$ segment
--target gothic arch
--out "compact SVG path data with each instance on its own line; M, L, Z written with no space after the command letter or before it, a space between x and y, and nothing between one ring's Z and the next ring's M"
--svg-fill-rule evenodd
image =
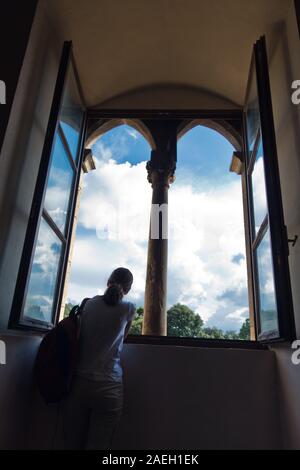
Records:
M182 137L188 132L195 127L199 125L212 129L219 133L229 141L236 151L242 151L242 137L238 131L227 121L223 120L199 119L194 119L194 120L182 122L178 129L177 140L178 140Z
M105 120L100 120L89 129L87 138L85 148L90 148L94 144L97 139L107 132L119 126L123 125L127 125L131 127L137 131L143 136L150 146L152 151L156 149L156 145L153 137L150 131L147 127L141 120L137 119L126 119L115 118L111 119Z

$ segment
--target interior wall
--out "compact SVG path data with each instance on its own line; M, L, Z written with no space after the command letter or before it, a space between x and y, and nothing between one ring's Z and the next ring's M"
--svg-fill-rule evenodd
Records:
M122 356L124 371L124 385L125 403L123 416L113 444L113 449L127 450L148 449L278 449L282 446L276 384L275 355L270 351L206 349L199 348L134 344L125 344ZM32 380L33 365L40 338L12 335L7 340L8 367L2 370L0 386L0 449L63 449L62 421L55 405L45 406Z
M278 409L274 353L269 351L209 349L167 346L126 344L123 353L123 360L125 375L125 405L123 417L113 445L113 449L267 449L281 448L280 420Z
M0 193L0 218L1 222L0 239L0 340L5 343L6 355L6 364L0 364L0 449L25 448L28 433L34 416L33 409L35 405L32 383L32 370L35 356L40 338L27 332L15 332L7 329L10 312L32 200L40 160L50 111L58 67L61 45L56 43L56 38L46 16L43 3L39 1L26 50L1 152Z
M300 156L299 152L300 144L300 107L292 104L291 97L292 91L291 87L293 80L300 80L300 41L298 32L294 5L291 5L285 21L277 25L277 33L274 42L268 40L270 68L270 76L276 136L284 211L285 221L290 239L296 235L300 236ZM287 448L300 448L300 366L293 365L291 358L293 352L290 343L279 347L274 347L277 359L279 385L281 393L281 406L285 444ZM297 335L300 339L300 291L299 287L300 271L300 240L293 248L290 244L290 254L289 259Z
M37 0L28 0L20 3L18 0L11 0L8 2L2 2L1 7L0 49L1 73L0 79L3 80L6 86L6 100L5 105L0 105L0 151L2 144L6 129L14 97L19 75L24 57L26 46L29 36L37 3ZM11 34L12 30L18 31L18 34ZM7 40L9 37L9 47L7 47ZM19 13L16 15L16 10Z
M133 90L113 97L99 104L96 108L103 109L182 109L223 110L240 109L235 103L219 95L200 88L186 86L182 85L167 84L161 84Z
M1 220L0 243L0 330L6 329L9 315L28 221L37 174L46 132L58 68L60 48L56 43L49 23L45 14L43 4L39 4L33 25L20 76L1 153L0 192L0 214Z
M150 1L130 0L123 2L114 2L110 0L44 0L48 6L49 13L57 24L74 42L74 48L78 61L80 75L89 106L95 106L119 94L147 85L162 84L184 84L218 93L239 105L243 105L245 84L248 73L249 58L253 44L259 36L267 31L271 33L275 24L283 18L288 4L294 0L205 0L154 0Z
M30 432L31 424L34 419L34 415L36 408L36 402L34 399L37 394L33 387L32 375L34 359L40 339L31 335L24 335L13 334L2 336L1 334L1 339L5 340L6 348L6 365L0 365L0 449L27 449L27 437ZM51 415L45 423L45 428L51 425ZM47 436L48 441L49 443L49 436Z

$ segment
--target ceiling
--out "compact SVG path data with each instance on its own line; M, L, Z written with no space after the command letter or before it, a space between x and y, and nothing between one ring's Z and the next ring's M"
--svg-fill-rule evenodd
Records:
M182 85L204 89L222 96L238 105L243 103L252 47L256 39L264 33L271 34L283 19L292 0L86 0L47 0L46 6L58 32L66 39L72 39L74 46L74 53L88 106L95 106L118 95L143 87L163 84Z

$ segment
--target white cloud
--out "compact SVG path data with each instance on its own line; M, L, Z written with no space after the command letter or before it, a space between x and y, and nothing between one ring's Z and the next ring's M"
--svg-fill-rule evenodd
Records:
M128 162L118 165L112 160L104 164L97 161L97 170L85 176L83 193L80 205L79 221L85 228L97 230L98 236L106 238L106 233L111 240L119 240L120 242L128 240L137 241L145 241L148 239L150 212L151 194L151 187L146 178L146 173L145 162L132 166Z
M97 161L98 165L101 162L107 162L112 159L112 151L110 147L106 147L101 140L102 139L98 139L94 145L92 150L94 156Z
M65 223L68 207L70 192L70 188L72 184L73 174L68 168L65 169L57 168L53 166L50 173L48 185L45 197L45 207L49 214L53 219L59 228L59 229L63 231Z
M135 279L134 288L130 294L132 299L143 304L144 283L145 277L146 261L144 258L144 251L137 243L128 243L124 244L108 241L99 240L93 236L79 237L76 241L72 265L72 273L70 287L68 297L71 300L79 301L85 297L90 297L102 292L105 288L107 280L112 270L119 266L128 266L132 271Z
M129 128L127 129L126 130L126 131L130 137L131 136L134 140L137 140L139 136L138 132L133 129Z
M256 230L258 231L260 226L264 219L267 213L267 204L265 188L265 181L263 157L259 155L259 157L255 164L252 175L252 185L253 191L254 209Z
M177 291L173 292L170 285L170 298L172 304L178 296L178 301L183 302L197 310L203 319L207 320L215 314L223 303L217 298L228 289L237 288L246 284L246 268L244 259L240 264L232 263L232 258L235 254L244 252L243 213L241 194L240 179L228 186L208 192L198 192L187 186L174 185L171 189L169 200L170 212L170 219L173 220L174 232L178 234L170 240L170 247L169 272L173 278L177 279ZM180 229L182 235L177 238ZM224 305L224 318L226 310Z
M176 181L169 190L169 233L168 292L169 306L176 302L184 303L197 311L204 320L216 321L216 326L224 326L238 329L243 321L247 305L235 305L219 297L226 291L236 289L240 291L246 288L246 262L243 258L238 264L231 261L236 254L245 254L242 197L240 179L236 176L236 181L214 190L204 192ZM87 236L80 235L75 244L72 274L68 298L76 300L92 295L105 288L105 282L111 270L118 266L126 266L133 270L135 280L131 296L139 305L143 305L151 196L151 187L147 180L145 161L133 166L128 163L118 164L110 157L101 162L97 160L97 170L85 176L79 219L80 226L93 231ZM104 155L109 156L104 147Z
M231 313L226 316L227 319L232 319L240 321L238 322L243 322L247 316L248 314L248 308L239 308L241 309L237 309Z

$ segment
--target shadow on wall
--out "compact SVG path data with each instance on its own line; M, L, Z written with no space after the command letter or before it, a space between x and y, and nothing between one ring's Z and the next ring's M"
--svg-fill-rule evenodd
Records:
M171 109L203 109L207 110L212 109L240 109L240 106L223 96L202 87L191 86L186 84L161 83L132 89L114 96L98 104L93 106L93 108L111 109L148 109L152 110Z
M41 339L39 336L15 336L11 335L0 337L6 342L7 355L6 366L0 366L0 449L8 450L21 449L49 449L62 448L62 436L59 429L57 433L58 415L58 409L56 405L51 405L47 406L43 401L33 381L33 367L35 358Z
M270 57L270 74L277 145L285 220L290 235L299 234L300 227L299 194L300 168L299 150L300 146L300 106L293 105L291 101L292 88L291 90L292 81L300 79L300 67L299 62L300 42L293 5L292 5L286 22L277 26L277 34ZM291 361L291 349L289 344L281 346L274 346L274 350L278 369L278 385L281 408L284 443L287 448L299 449L300 443L300 415L299 410L300 372L300 366L293 365ZM300 332L300 291L298 285L298 281L300 277L300 246L299 241L294 248L290 247L290 255L289 259L295 316L297 335L298 339Z
M34 394L32 383L32 374L33 362L39 343L39 338L12 336L1 336L1 339L5 341L6 347L6 364L0 366L0 414L1 418L0 425L0 449L27 449L26 437L30 428L34 413L33 408L34 402L33 398Z
M113 445L115 449L219 449L268 448L275 449L281 447L280 427L275 382L274 354L269 351L221 350L181 347L125 344L122 358L125 371L125 406L122 421ZM46 406L32 383L32 372L35 355L40 341L38 337L13 337L7 337L7 365L1 369L0 394L0 448L5 449L58 449L62 447L61 421L58 428L57 405Z
M280 419L278 411L277 392L275 384L275 362L274 355L271 351L224 350L181 347L125 344L123 354L125 373L125 407L120 427L114 441L114 449L261 449L281 449Z

